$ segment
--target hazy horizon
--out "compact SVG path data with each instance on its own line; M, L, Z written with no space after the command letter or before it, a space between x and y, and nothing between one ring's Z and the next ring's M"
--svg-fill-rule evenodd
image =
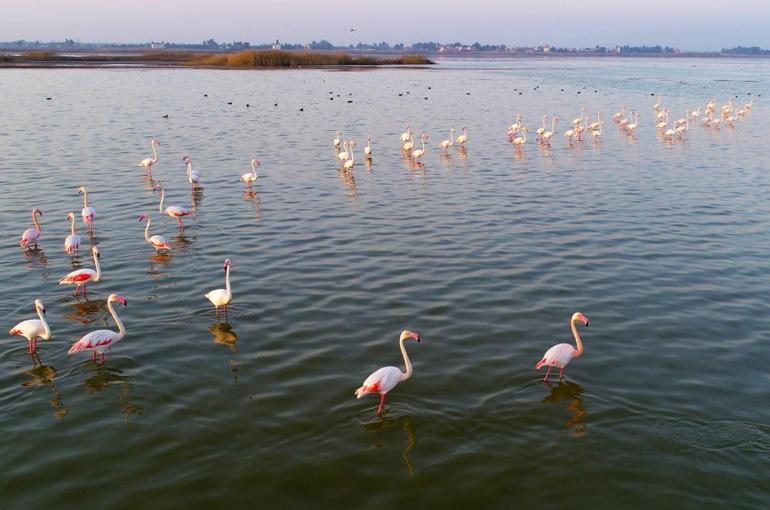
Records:
M295 0L262 0L257 4L236 0L221 0L217 3L181 1L115 0L108 4L91 0L70 0L65 5L59 0L40 0L33 2L10 0L0 20L0 33L3 40L61 40L71 38L84 42L126 42L166 41L193 43L212 38L220 42L243 41L258 43L276 40L298 43L326 39L338 45L386 41L392 44L431 41L533 46L546 43L556 46L581 47L628 45L667 45L685 50L704 51L741 46L770 47L770 37L764 22L770 15L770 3L762 6L747 0L734 0L728 9L712 0L701 1L685 0L675 3L656 0L622 6L607 0L555 3L546 7L529 4L515 6L503 0L476 0L472 3L425 0L419 3L395 0L379 5L366 5L348 0L327 0L311 3ZM302 19L296 20L296 12L303 12Z

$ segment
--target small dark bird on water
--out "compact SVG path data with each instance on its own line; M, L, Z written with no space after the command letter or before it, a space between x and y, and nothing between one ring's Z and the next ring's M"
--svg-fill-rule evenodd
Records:
M347 103L349 104L354 102L352 100L348 100Z
M335 99L332 97L331 97L328 99L332 101Z
M277 107L278 105L278 103L274 103L274 106Z
M230 101L226 103L229 105L232 105L232 101Z
M299 108L300 113L301 112L304 112L304 108Z
M203 94L204 97L208 97L208 94Z
M46 97L46 100L50 100L48 101L52 100L52 97Z
M248 103L246 103L246 107L249 108L250 106L250 104Z
M164 119L168 119L169 117L169 115L168 114L164 114L163 117Z

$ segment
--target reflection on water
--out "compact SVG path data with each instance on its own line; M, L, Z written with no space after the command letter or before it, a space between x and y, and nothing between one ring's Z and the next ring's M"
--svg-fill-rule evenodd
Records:
M174 254L170 251L165 251L163 252L154 252L149 257L149 267L148 272L153 279L157 280L168 277L169 273L167 267L173 258Z
M83 324L91 324L97 320L106 306L106 299L98 299L94 300L88 300L73 302L65 302L72 310L62 315L65 319Z
M87 362L83 364L93 370L93 374L86 378L84 382L90 395L100 393L114 386L118 386L120 390L117 400L121 407L124 417L124 421L128 421L131 416L143 414L144 409L140 404L143 398L136 396L131 396L130 391L132 387L129 377L122 375L119 368L101 364Z
M191 236L185 235L185 231L181 230L176 236L171 239L172 251L178 253L183 253L192 247L196 240L197 240L197 236L193 235ZM170 254L169 252L164 254Z
M196 212L201 203L203 198L203 188L197 188L191 191L191 211Z
M42 248L35 249L24 250L23 253L27 260L27 267L31 269L42 268L47 268L48 264L48 260Z
M414 474L414 466L412 461L409 456L416 444L416 434L411 416L403 416L396 419L381 418L374 422L364 424L363 429L368 432L380 435L383 431L387 431L396 428L403 430L406 439L404 448L401 454L402 459L407 469L408 476L411 478ZM382 447L382 443L375 443L375 447Z
M575 383L568 381L562 381L556 384L546 383L550 389L549 394L543 398L543 403L551 403L568 402L567 409L573 416L564 424L568 429L572 429L571 434L576 437L584 435L587 431L587 425L585 424L587 413L583 404L582 387Z
M212 335L214 343L227 346L231 353L235 355L235 358L231 359L228 363L233 374L234 382L238 383L238 375L239 367L241 363L239 354L236 343L237 341L237 335L229 323L217 323L212 325L207 329Z
M256 191L252 189L247 189L243 192L242 197L245 202L250 202L255 211L256 219L262 219L261 200L260 194Z
M29 388L33 388L47 386L51 387L52 395L49 402L54 409L54 416L58 418L62 418L67 415L67 410L64 406L60 392L55 384L56 370L51 366L43 365L37 353L32 355L34 367L24 372L30 379L22 383L22 387Z

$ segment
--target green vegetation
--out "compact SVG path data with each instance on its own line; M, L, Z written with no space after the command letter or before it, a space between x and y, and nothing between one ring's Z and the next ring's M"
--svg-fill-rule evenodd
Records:
M248 50L235 53L220 53L156 52L137 55L63 55L51 52L29 52L18 55L0 55L0 63L36 64L53 63L91 64L106 63L138 63L210 67L241 68L290 68L320 66L369 66L392 65L425 65L434 63L421 55L406 55L389 58L380 58L368 56L354 56L343 53L294 51L256 50Z

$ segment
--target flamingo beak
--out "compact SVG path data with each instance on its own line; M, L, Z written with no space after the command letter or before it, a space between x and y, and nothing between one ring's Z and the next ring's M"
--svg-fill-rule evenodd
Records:
M45 306L41 306L41 310L45 315L46 311Z
M125 306L127 306L127 301L126 299L122 297L118 297L118 301Z
M421 335L418 333L412 333L410 334L411 338L412 338L419 343L420 343L421 339Z

